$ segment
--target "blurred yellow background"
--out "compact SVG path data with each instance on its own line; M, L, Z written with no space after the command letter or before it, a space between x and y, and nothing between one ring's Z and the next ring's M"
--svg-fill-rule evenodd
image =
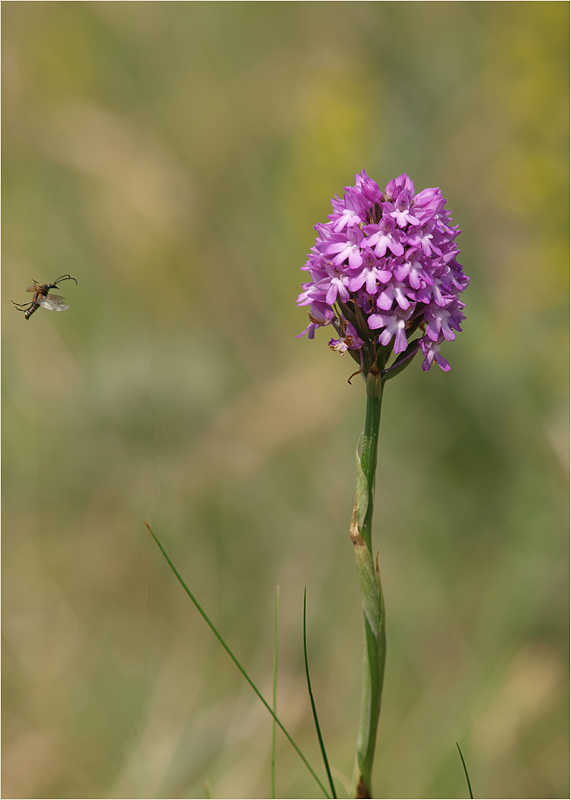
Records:
M463 333L442 349L453 370L422 373L419 361L387 386L382 420L374 543L380 554L388 623L388 661L375 774L377 797L438 798L468 796L455 742L463 749L477 798L568 798L568 76L568 4L560 2L420 3L8 2L2 6L3 128L3 797L21 798L269 797L271 720L176 583L142 523L148 519L195 593L268 698L271 694L274 589L280 584L279 710L287 727L322 774L302 671L302 590L307 586L309 651L315 696L339 790L352 769L359 712L362 636L360 602L348 530L355 483L354 452L364 419L364 385L346 383L355 363L329 352L327 331L298 340L307 315L295 305L316 221L326 221L330 200L364 168L381 185L406 171L419 189L439 185L462 232L460 261L471 278ZM24 302L30 281L48 282L69 271L79 281L60 287L72 308L62 315L40 309L27 323L9 301ZM319 797L319 790L287 742L278 735L277 796Z

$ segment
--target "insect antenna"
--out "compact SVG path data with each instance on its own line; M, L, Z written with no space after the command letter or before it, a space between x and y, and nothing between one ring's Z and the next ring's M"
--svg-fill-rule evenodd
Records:
M57 285L60 282L67 280L72 280L77 284L78 283L76 279L68 274L65 274L53 281L53 285Z

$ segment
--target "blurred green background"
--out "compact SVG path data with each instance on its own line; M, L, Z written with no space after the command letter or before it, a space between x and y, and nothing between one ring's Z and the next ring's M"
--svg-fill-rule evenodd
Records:
M453 371L422 373L419 362L388 386L383 410L375 534L386 596L389 650L375 777L377 797L440 798L468 796L455 742L462 746L477 798L568 798L568 4L563 2L421 3L8 2L2 7L3 129L3 797L19 798L269 797L271 720L176 583L142 523L150 521L178 567L265 694L271 696L274 589L280 585L279 707L283 720L316 768L322 771L304 680L301 641L303 590L307 586L309 648L315 695L340 794L352 769L359 708L362 636L360 602L348 528L354 493L354 450L364 419L364 386L346 384L355 364L329 351L323 330L313 342L295 338L308 322L295 303L316 221L326 221L330 199L364 169L382 185L406 171L420 188L440 185L461 232L461 262L470 276L464 332L443 349ZM39 310L27 323L9 301L25 302L32 277L45 283L68 271L79 280L60 287L72 307L65 315ZM320 797L319 790L287 742L278 735L278 797Z

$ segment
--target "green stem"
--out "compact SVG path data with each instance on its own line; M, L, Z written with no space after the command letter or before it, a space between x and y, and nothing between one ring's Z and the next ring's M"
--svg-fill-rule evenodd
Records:
M365 632L360 726L357 741L352 796L358 798L372 798L372 770L380 711L386 651L385 614L378 564L374 561L372 545L372 525L378 444L383 387L381 376L373 368L367 377L367 401L365 427L357 454L357 487L354 511L350 531L354 549L363 605Z
M370 374L367 380L367 401L365 423L362 441L361 466L367 480L368 491L367 502L367 509L360 532L365 541L372 556L372 522L374 506L375 478L376 471L382 398L384 384L379 377Z

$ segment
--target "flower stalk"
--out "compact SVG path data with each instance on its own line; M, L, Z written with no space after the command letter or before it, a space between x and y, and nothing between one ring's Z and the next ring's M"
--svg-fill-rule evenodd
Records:
M360 720L352 785L352 798L372 798L372 771L378 725L380 715L386 651L385 614L378 560L374 560L372 546L372 522L374 507L375 477L376 471L382 398L384 382L377 368L374 364L366 379L367 387L367 399L365 427L357 449L356 461L357 471L357 486L350 530L355 555L364 615L364 633L363 675Z

